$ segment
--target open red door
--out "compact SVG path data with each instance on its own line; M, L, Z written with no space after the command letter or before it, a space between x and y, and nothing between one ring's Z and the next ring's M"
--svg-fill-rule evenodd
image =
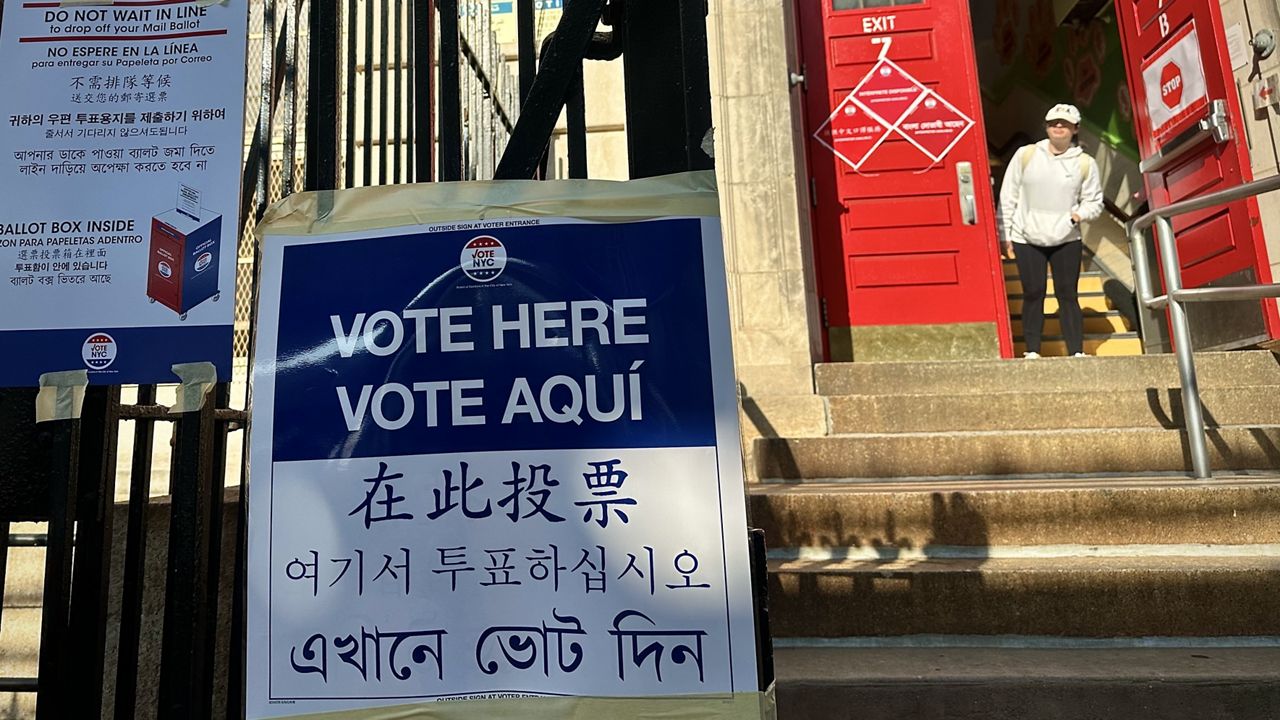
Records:
M1145 182L1152 208L1159 208L1187 198L1225 189L1252 179L1239 98L1231 70L1218 0L1115 0L1131 93ZM1271 282L1271 275L1256 202L1252 198L1219 208L1179 216L1173 219L1185 287L1222 286ZM1280 336L1280 320L1274 302L1241 302L1187 305L1195 348L1200 349L1227 349L1251 345Z
M805 100L806 139L814 207L812 213L828 355L830 360L900 358L960 358L1012 356L1009 323L1000 259L967 0L922 0L892 4L859 0L802 0L797 6L807 81Z

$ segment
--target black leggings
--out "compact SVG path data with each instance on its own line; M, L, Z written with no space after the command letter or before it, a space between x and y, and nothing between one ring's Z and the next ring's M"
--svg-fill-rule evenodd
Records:
M1082 258L1082 241L1073 241L1058 246L1040 247L1022 243L1013 243L1023 294L1022 325L1027 352L1040 352L1044 315L1044 303L1047 286L1047 270L1051 265L1055 286L1055 296L1058 300L1060 321L1069 356L1083 351L1083 316L1078 300L1077 290Z

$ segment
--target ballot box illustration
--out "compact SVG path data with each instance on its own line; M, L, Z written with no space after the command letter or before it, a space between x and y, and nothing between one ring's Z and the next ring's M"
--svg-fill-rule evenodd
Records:
M159 303L173 310L184 320L191 309L210 299L216 302L221 297L218 283L222 220L221 215L200 216L199 211L187 212L181 209L173 209L153 217L150 241L147 294L150 301Z

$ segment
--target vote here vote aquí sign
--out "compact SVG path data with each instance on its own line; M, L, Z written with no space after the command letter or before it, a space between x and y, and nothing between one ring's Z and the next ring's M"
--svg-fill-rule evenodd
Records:
M270 213L263 231L258 337L254 371L250 482L248 718L263 718L450 699L543 695L637 696L756 692L757 682L739 439L722 248L713 181L705 173L625 183L467 183L372 189L293 197Z
M43 372L88 369L90 382L105 384L175 382L170 367L176 363L212 361L222 379L230 379L243 130L247 2L212 3L171 0L91 4L2 0L0 35L0 187L0 348L0 386L35 386Z

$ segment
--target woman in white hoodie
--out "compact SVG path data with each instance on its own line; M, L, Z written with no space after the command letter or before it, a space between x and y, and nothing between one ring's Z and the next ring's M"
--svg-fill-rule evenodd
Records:
M1069 355L1083 356L1083 316L1078 302L1077 289L1082 258L1081 222L1093 220L1101 214L1103 198L1096 163L1079 146L1076 138L1080 121L1079 109L1069 104L1057 104L1045 116L1046 139L1019 149L1007 168L1000 192L1004 253L1015 257L1023 290L1022 325L1028 359L1040 357L1043 314L1048 268L1052 268L1061 326Z

